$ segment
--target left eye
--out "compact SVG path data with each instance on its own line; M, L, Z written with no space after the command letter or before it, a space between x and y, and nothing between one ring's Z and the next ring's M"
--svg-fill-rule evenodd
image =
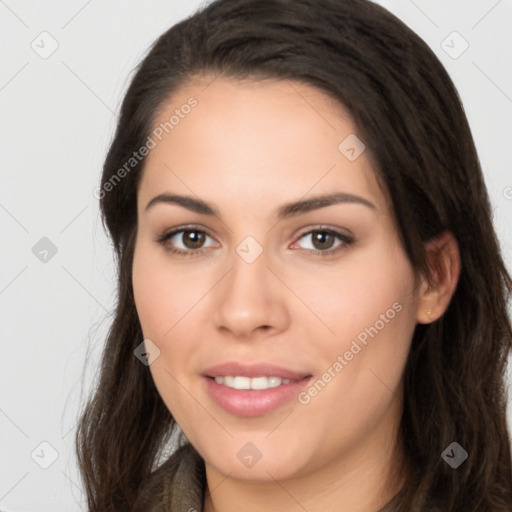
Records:
M309 247L301 247L317 253L327 253L327 254L335 252L343 246L349 245L354 241L349 237L336 231L329 229L314 229L302 235L299 240L310 238ZM339 244L335 245L337 238Z

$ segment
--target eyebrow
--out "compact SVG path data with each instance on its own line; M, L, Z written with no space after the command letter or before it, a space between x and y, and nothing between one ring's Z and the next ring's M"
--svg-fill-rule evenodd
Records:
M285 204L278 209L277 214L278 219L281 220L307 213L314 210L340 203L359 204L375 210L376 206L368 200L359 196L341 192L317 196L305 200L301 200ZM220 217L220 213L216 208L204 201L193 197L167 193L163 193L156 196L149 201L145 209L146 211L157 204L177 204L191 211L204 215L208 215Z

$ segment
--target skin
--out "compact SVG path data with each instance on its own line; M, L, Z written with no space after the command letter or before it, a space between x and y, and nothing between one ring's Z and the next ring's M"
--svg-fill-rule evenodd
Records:
M287 81L242 82L224 78L206 79L184 85L163 107L154 125L164 122L193 95L199 105L152 149L147 159L138 194L138 228L133 265L133 283L136 306L145 338L158 345L161 354L149 367L159 394L190 441L205 460L208 486L204 505L206 512L245 510L316 511L333 510L376 511L397 493L406 475L397 469L403 453L396 437L402 411L402 376L415 324L432 322L444 313L455 288L460 266L456 243L449 232L426 247L438 263L435 282L415 281L415 274L401 244L385 193L378 185L366 151L352 162L337 148L342 140L358 131L345 109L313 86ZM402 308L306 405L294 400L268 414L251 418L230 414L219 407L207 394L201 373L211 365L227 361L270 362L321 378L364 329L374 325L397 302ZM373 203L374 209L359 203L339 203L279 221L275 213L282 204L336 191L356 195ZM206 233L202 253L189 257L172 254L155 240L163 232L193 223ZM159 203L146 210L149 200L165 192L201 198L219 210L219 217L195 213L179 205ZM323 226L354 237L354 243L348 246L338 239L315 246L310 231ZM248 235L255 239L264 252L249 264L235 250ZM263 456L253 467L246 467L236 455L247 442L252 442ZM192 252L193 240L181 233L165 243ZM343 248L328 257L311 251L339 248Z

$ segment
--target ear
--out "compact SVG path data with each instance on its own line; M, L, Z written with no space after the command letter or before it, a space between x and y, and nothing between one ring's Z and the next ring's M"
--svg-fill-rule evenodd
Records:
M431 275L430 281L423 275L419 289L417 316L417 322L423 324L429 324L440 318L446 310L455 291L460 274L460 256L457 241L451 232L445 231L440 235L426 243L427 260Z

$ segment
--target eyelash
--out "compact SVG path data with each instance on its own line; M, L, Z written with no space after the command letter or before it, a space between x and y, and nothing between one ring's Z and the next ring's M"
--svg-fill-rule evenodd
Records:
M177 234L189 231L203 233L211 238L209 234L205 230L201 229L197 226L192 225L190 226L184 226L165 233L157 237L155 241L163 246L166 251L180 256L189 257L200 256L207 248L194 249L186 250L186 251L167 245L167 241ZM354 243L354 239L331 228L320 226L303 233L298 239L299 240L307 235L311 235L315 232L325 233L334 236L339 239L342 243L332 249L323 250L307 249L305 250L311 253L323 257L331 256L348 247Z

